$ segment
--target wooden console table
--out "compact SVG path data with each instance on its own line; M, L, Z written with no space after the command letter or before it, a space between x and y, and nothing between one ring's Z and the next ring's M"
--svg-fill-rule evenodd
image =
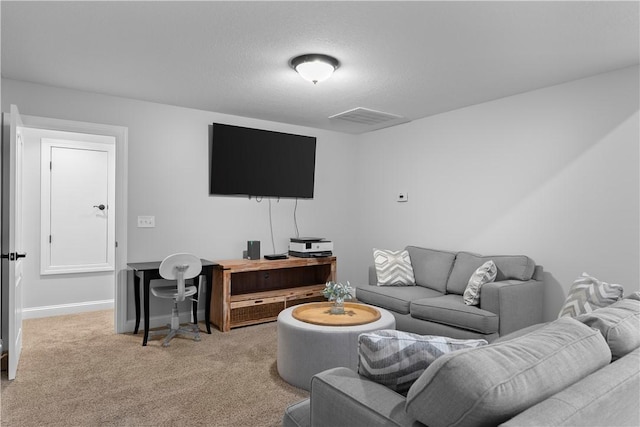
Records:
M223 332L227 332L232 328L276 320L279 313L286 308L299 304L326 300L322 294L326 281L336 281L336 256L316 258L291 258L279 260L251 260L243 259L215 261L213 276L213 292L210 303L210 321Z

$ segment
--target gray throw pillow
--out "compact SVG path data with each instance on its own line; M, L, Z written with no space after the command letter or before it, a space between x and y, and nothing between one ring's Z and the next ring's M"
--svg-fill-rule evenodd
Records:
M373 249L373 255L377 278L377 282L378 286L415 286L415 279L409 253L407 250L396 251Z
M359 374L400 393L405 393L413 383L435 359L445 354L458 350L478 347L488 344L486 340L480 339L457 339L438 336L423 336L407 332L392 330L380 330L359 335L358 344L359 365L358 370Z
M591 312L596 309L608 306L616 302L622 298L623 292L623 287L618 284L610 284L584 273L579 278L575 280L570 289L565 302L559 314L558 318L567 316L572 317Z

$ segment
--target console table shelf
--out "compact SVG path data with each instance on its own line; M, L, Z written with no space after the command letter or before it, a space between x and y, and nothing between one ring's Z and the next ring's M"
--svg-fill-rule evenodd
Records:
M230 260L216 261L213 276L213 292L210 303L210 321L222 331L227 333L231 328L277 320L278 313L288 307L307 302L325 301L322 292L327 281L336 281L336 257L323 257L321 258L291 258L280 260Z

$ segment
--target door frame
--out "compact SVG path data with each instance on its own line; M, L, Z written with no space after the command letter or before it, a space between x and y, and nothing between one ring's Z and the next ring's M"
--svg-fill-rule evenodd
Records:
M127 217L128 157L128 127L41 117L26 115L21 115L23 122L23 127L29 128L110 136L115 138L116 163L115 202L116 206L115 213L115 237L116 243L114 281L114 325L115 333L126 333L127 297L128 269L127 264Z

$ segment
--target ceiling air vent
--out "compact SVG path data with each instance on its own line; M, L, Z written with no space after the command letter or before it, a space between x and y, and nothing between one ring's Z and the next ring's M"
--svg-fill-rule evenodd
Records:
M329 119L339 119L361 124L376 125L391 121L396 121L403 118L400 116L360 107L358 107L347 111L330 116Z

